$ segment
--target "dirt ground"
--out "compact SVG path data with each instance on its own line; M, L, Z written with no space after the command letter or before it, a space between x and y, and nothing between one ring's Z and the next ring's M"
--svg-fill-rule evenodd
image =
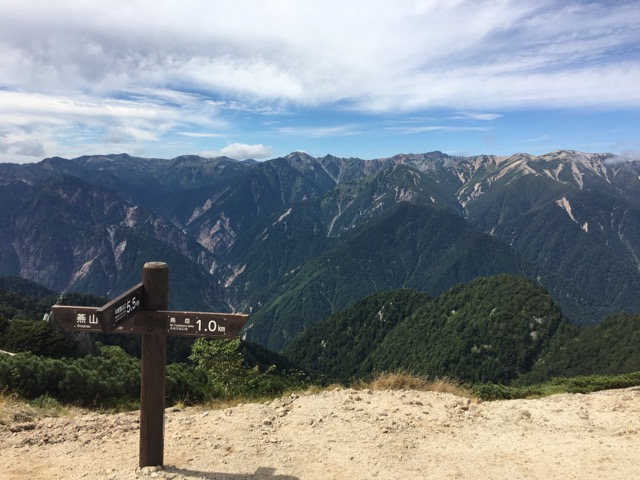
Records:
M115 414L79 413L71 416L37 418L15 411L8 421L6 411L0 426L0 480L134 479L139 478L228 480L400 479L640 479L640 388L584 394L564 394L536 400L518 400L478 403L440 392L335 390L312 395L294 395L263 404L246 404L224 410L166 409L164 467L138 469L139 441L138 412Z

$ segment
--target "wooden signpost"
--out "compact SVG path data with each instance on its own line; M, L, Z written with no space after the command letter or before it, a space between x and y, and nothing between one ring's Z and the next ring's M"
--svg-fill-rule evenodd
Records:
M167 335L218 338L229 338L237 336L248 319L248 315L205 312L168 311L168 265L162 262L149 262L144 265L142 282L125 292L102 307L89 307L54 305L52 309L54 317L66 331L105 333L140 334L142 338L141 371L140 452L139 467L163 465L164 435L164 416L165 404Z

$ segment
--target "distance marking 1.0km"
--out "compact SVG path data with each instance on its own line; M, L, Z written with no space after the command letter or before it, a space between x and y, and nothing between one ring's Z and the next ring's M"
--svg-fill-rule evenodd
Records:
M167 334L172 335L197 336L218 338L231 337L237 335L246 322L248 316L244 314L228 314L201 312L184 312L172 311L167 313Z

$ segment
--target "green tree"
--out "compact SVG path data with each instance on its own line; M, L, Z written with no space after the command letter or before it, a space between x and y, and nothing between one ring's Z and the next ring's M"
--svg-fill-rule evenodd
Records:
M206 373L207 377L207 392L210 397L217 398L230 398L240 396L252 398L277 395L289 389L304 387L307 383L307 378L302 372L292 367L286 359L276 354L254 344L246 343L237 338L220 340L209 340L201 338L194 342L190 359L195 364L197 369Z
M228 397L230 394L235 392L247 375L242 355L239 350L240 344L240 340L236 338L227 340L207 340L203 338L199 338L194 343L192 347L192 353L189 358L194 362L197 367L205 372L208 377L210 390L216 396Z
M0 320L0 349L7 350L13 352L29 352L33 354L56 358L69 357L76 357L78 354L78 344L73 340L68 338L60 331L52 327L46 322L42 321L20 320L11 320L13 321Z

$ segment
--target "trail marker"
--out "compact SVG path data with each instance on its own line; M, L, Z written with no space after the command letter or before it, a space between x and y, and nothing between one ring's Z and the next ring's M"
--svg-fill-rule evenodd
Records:
M102 307L103 322L108 330L114 329L128 319L137 312L142 310L143 288L143 284L141 283L127 291Z
M141 283L122 294L102 307L83 307L54 305L52 309L54 316L66 331L110 333L115 330L115 328L142 310L143 284Z
M141 375L140 448L139 467L163 465L165 392L166 388L166 335L218 338L231 338L237 336L248 319L248 315L205 312L168 311L168 265L162 262L147 262L143 269L143 282L131 288L102 307L89 307L54 305L52 310L54 317L66 331L97 333L142 334Z

